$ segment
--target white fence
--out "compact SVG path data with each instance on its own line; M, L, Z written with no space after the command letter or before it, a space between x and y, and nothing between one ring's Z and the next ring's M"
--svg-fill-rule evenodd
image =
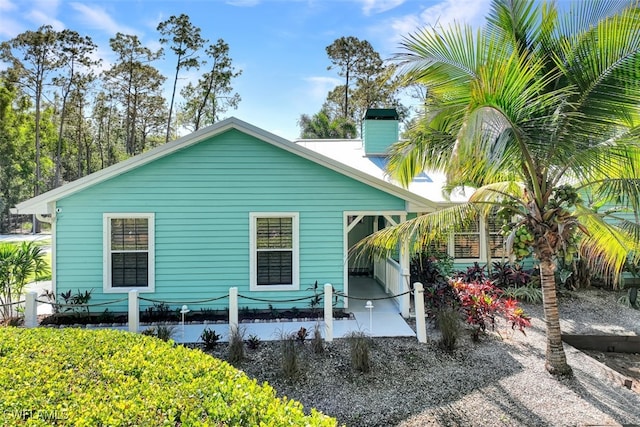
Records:
M398 295L403 293L402 286L401 287L402 273L401 268L398 262L390 258L384 259L376 260L374 264L374 278L385 286L385 293L392 295ZM401 303L398 297L393 300L400 309L401 307Z
M325 341L329 342L333 341L334 333L333 310L333 286L328 283L323 286L323 294L325 337ZM140 328L140 297L138 291L132 290L128 294L128 315L128 330L131 332L138 332ZM415 283L415 299L417 322L417 337L420 342L426 342L426 329L424 315L423 286L419 283ZM37 292L29 292L25 295L24 306L24 321L25 327L30 328L38 326L37 315ZM231 335L238 331L239 320L238 315L238 300L239 296L237 287L231 287L228 294L229 304L229 333ZM394 262L385 265L389 266L390 275L396 277L399 284L400 277L399 266ZM394 299L397 303L399 298L404 296L410 298L409 293L405 291L404 295ZM183 305L184 311L187 305Z

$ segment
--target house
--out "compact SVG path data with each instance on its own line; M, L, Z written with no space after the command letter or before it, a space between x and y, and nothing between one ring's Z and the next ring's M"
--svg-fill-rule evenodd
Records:
M372 273L391 295L402 294L408 287L409 257L400 249L397 258L362 264L347 257L351 245L378 229L451 202L441 198L442 177L419 176L408 190L392 183L384 172L384 152L398 137L398 119L394 110L370 110L364 120L362 140L315 141L305 140L290 142L233 117L16 205L14 213L41 215L52 224L52 276L54 293L92 291L91 304L123 299L129 290L138 290L143 297L159 301L188 301L225 297L230 287L237 287L239 294L255 298L241 303L250 308L268 308L264 300L284 301L311 294L313 283L331 283L337 291L349 295L349 274ZM478 226L457 234L445 247L463 263L482 259L485 235ZM409 295L396 299L401 314L409 316ZM108 306L110 311L127 311L125 300ZM225 300L207 305L212 308L225 308ZM272 305L276 308L291 308L291 302ZM337 306L347 308L349 300L339 299Z
M394 183L386 172L387 158L386 154L389 146L397 141L399 133L397 112L393 109L369 109L366 114L363 122L362 139L336 140L295 140L297 144L384 181ZM491 217L472 224L450 236L448 240L439 242L437 250L446 253L454 259L456 268L462 269L476 262L484 265L490 260L504 259L506 255L500 230L502 224L497 222ZM408 187L411 192L430 201L430 208L416 214L425 213L457 203L466 201L470 192L466 195L459 190L444 198L443 189L446 182L445 174L429 172L418 175ZM369 217L361 220L362 222L350 235L349 245L352 246L363 237L389 224L379 219ZM371 265L351 266L358 270L369 269L380 282L386 274L386 267L392 264L392 260L370 261Z

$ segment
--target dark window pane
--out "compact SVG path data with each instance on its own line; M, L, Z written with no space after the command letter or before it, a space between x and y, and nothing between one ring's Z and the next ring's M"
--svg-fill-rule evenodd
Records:
M487 223L488 231L491 233L497 233L501 231L502 223L502 221L497 219L492 213L487 219Z
M293 263L291 251L261 251L257 253L257 285L269 285L292 284Z
M497 234L492 234L489 236L489 240L491 255L492 258L497 258L506 257L507 255L503 245L504 239L503 235Z
M291 249L293 246L293 219L289 217L285 218L256 218L256 243L258 249Z
M464 224L460 232L465 233L474 233L479 232L479 221L477 220L475 221L471 221L470 223Z
M112 287L148 287L148 253L112 253Z
M111 250L148 250L148 218L111 218Z
M480 240L479 235L475 234L456 234L454 237L454 258L479 258L480 254Z
M439 240L435 239L430 241L426 248L425 248L428 254L436 256L444 256L448 254L448 245L446 240L442 239Z

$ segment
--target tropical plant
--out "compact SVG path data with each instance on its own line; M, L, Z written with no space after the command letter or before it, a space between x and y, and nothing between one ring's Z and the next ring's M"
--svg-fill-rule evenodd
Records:
M520 287L527 286L531 281L533 272L525 269L519 263L513 263L496 261L492 263L492 270L490 276L492 283L496 286L502 289L510 287Z
M247 338L246 343L248 348L252 350L254 350L258 349L261 343L261 342L260 338L256 335L252 334Z
M555 375L571 375L562 344L554 273L559 256L569 260L577 255L588 262L593 271L619 278L628 254L639 260L640 226L620 212L638 211L640 203L640 179L637 172L640 161L640 11L637 1L571 2L565 14L555 4L529 1L492 0L485 26L476 32L468 26L430 27L404 37L397 59L407 84L426 85L425 113L407 139L392 146L388 167L390 174L406 186L422 170L442 171L447 174L447 190L472 187L468 201L403 223L366 238L358 246L372 248L381 256L392 252L400 241L414 241L420 246L498 208L504 210L502 217L516 219L507 222L506 249L514 260L531 250L539 266L547 336L546 369ZM605 204L614 209L599 210Z
M324 352L324 348L323 339L321 331L320 324L316 323L313 330L312 336L311 347L314 354L320 354Z
M165 325L160 325L152 326L142 331L141 334L143 335L155 337L163 341L167 342L172 339L173 335L175 334L176 330L174 325L163 324Z
M351 362L352 368L357 372L368 373L371 369L371 359L370 355L371 341L370 337L362 331L353 331L348 333L346 337L349 343Z
M467 282L458 278L450 283L460 300L461 310L467 323L472 326L472 336L474 341L478 340L481 332L485 332L489 328L494 330L499 314L510 324L512 329L517 329L523 333L525 328L530 326L530 321L522 308L518 305L518 301L512 298L505 298L502 290L494 285L488 280L474 280Z
M14 305L19 301L24 292L25 287L30 280L44 274L48 269L42 248L36 245L32 242L22 242L21 244L7 243L0 243L0 316L5 320L11 318L15 310Z
M209 328L205 328L200 335L200 339L203 343L205 350L213 350L216 346L221 337L220 335L213 330Z
M228 358L228 362L234 365L239 365L245 358L244 344L244 340L245 330L242 328L234 327L229 335Z
M280 336L281 350L281 363L282 373L285 378L294 379L298 377L301 373L301 367L298 358L298 351L295 344L297 337L295 333L287 333L281 332Z

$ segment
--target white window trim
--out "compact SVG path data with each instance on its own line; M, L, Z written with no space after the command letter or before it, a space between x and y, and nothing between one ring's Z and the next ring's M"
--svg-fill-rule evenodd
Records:
M451 233L448 244L449 244L449 253L456 263L465 263L482 262L487 260L485 248L486 244L484 234L485 236L485 226L484 221L480 217L478 227L478 232L457 232L455 231ZM463 258L457 258L455 255L455 235L479 235L479 257Z
M136 290L142 293L149 293L155 291L155 217L154 213L103 213L103 293L125 293L132 290ZM148 287L112 287L111 266L112 259L111 254L111 219L116 219L119 218L146 218L149 220L148 229Z
M250 222L250 291L276 291L299 290L300 286L299 277L299 213L295 212L250 212L249 216ZM256 224L257 218L292 218L293 241L292 256L292 284L270 285L257 285L257 253Z

